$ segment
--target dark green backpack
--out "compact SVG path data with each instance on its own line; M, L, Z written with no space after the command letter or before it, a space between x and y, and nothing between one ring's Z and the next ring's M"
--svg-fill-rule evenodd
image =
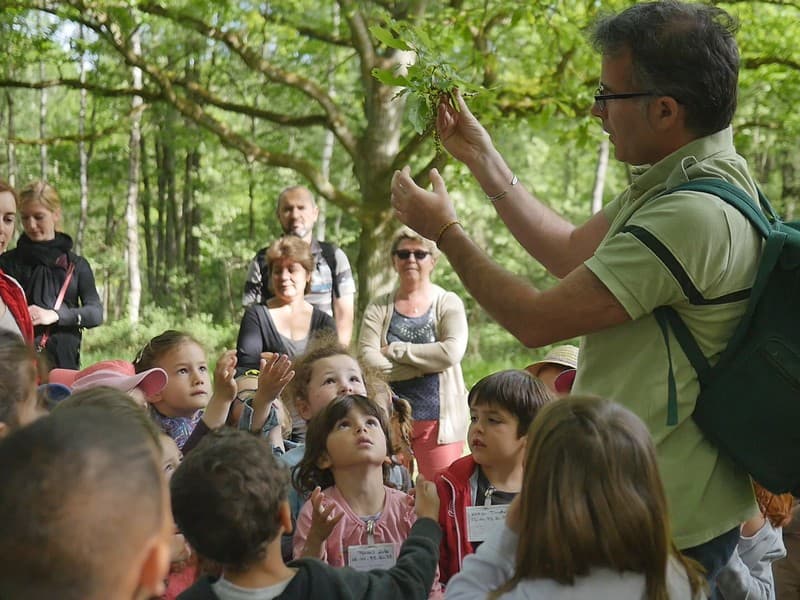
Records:
M671 307L661 307L654 312L665 338L670 327L699 377L700 391L692 417L707 438L745 470L759 483L773 493L800 492L800 223L782 223L759 190L759 201L768 218L745 191L723 180L702 178L687 182L668 191L690 190L713 194L740 210L766 240L755 282L750 291L746 312L716 365L711 367L679 315ZM670 417L677 423L677 403L670 364Z

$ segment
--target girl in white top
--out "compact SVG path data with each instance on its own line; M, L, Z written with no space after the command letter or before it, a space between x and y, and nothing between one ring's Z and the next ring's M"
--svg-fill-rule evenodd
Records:
M459 574L450 579L445 596L453 599L480 598L571 600L610 598L617 600L682 600L705 598L704 581L695 564L679 554L671 541L666 502L651 438L645 425L630 411L609 401L588 397L568 397L543 407L529 430L523 489L510 506L505 527L481 545L476 554L467 557Z

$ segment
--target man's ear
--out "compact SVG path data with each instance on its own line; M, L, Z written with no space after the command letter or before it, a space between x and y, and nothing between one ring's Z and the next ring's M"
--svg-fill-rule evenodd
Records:
M650 108L656 112L654 113L656 119L655 123L657 130L663 130L675 127L680 122L683 126L683 108L672 96L660 96L655 99Z
M10 428L5 422L1 421L0 422L0 438L4 437L10 433Z

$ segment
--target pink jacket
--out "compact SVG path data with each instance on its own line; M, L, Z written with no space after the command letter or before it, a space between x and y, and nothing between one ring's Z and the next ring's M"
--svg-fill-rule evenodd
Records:
M323 490L329 502L333 502L344 515L334 528L323 547L322 555L318 557L334 567L347 566L347 550L348 546L367 544L367 525L362 518L355 514L337 488L333 486ZM408 536L411 527L416 520L413 505L409 502L408 495L400 491L384 486L386 495L383 508L373 527L374 543L393 543L395 550L395 556L399 555L401 545ZM297 519L293 541L293 553L295 558L300 558L311 526L312 510L311 502L307 501L301 509ZM443 598L437 574L429 598Z

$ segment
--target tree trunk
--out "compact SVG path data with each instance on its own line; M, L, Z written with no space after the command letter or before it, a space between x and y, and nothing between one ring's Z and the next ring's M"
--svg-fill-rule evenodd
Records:
M39 114L39 137L41 141L40 146L40 179L46 182L48 174L48 150L47 146L44 142L46 135L47 101L48 96L46 87L42 87L40 91ZM41 81L45 81L45 65L44 60L40 58L39 63L39 77ZM42 26L42 18L41 13L37 13L37 25L41 31Z
M144 100L139 96L133 96L132 105L133 110L129 142L129 173L126 210L127 249L128 295L128 313L129 321L134 325L138 323L141 300L141 276L139 264L139 244L138 199L139 183L138 179L140 167L141 115L140 109ZM134 66L132 70L132 84L135 90L142 89L142 70ZM132 36L131 41L135 54L139 55L141 51L139 34L137 30Z
M196 199L196 181L199 176L200 152L194 147L187 154L185 158L183 196L183 204L185 273L187 276L184 297L189 304L194 305L196 300L197 281L200 275L199 262L199 235L198 231L201 224L201 211Z
M16 145L13 141L16 135L15 131L14 108L14 102L11 90L7 89L5 93L8 108L7 119L7 134L8 138L6 151L7 155L8 171L8 182L12 187L16 187L17 181Z
M80 88L80 102L78 128L79 132L79 143L78 147L79 155L80 206L80 213L75 246L77 254L81 254L84 235L88 219L88 156L85 139L86 127L86 114L88 93L86 89ZM79 79L82 84L86 82L86 59L84 47L85 38L83 24L79 28L79 38L81 49Z
M609 159L609 154L610 146L608 137L603 135L599 148L597 166L595 174L595 179L592 194L592 199L591 211L594 215L601 210L603 205L603 194Z
M161 303L165 296L167 275L166 274L167 246L166 211L166 176L164 166L164 147L159 135L155 139L155 146L157 181L157 217L156 238L157 242L156 257L156 278L158 285L151 290L157 303Z
M142 181L142 192L141 199L146 260L146 273L148 288L152 297L157 284L152 223L151 215L152 199L152 191L150 181L146 141L143 135L140 138L140 165Z

